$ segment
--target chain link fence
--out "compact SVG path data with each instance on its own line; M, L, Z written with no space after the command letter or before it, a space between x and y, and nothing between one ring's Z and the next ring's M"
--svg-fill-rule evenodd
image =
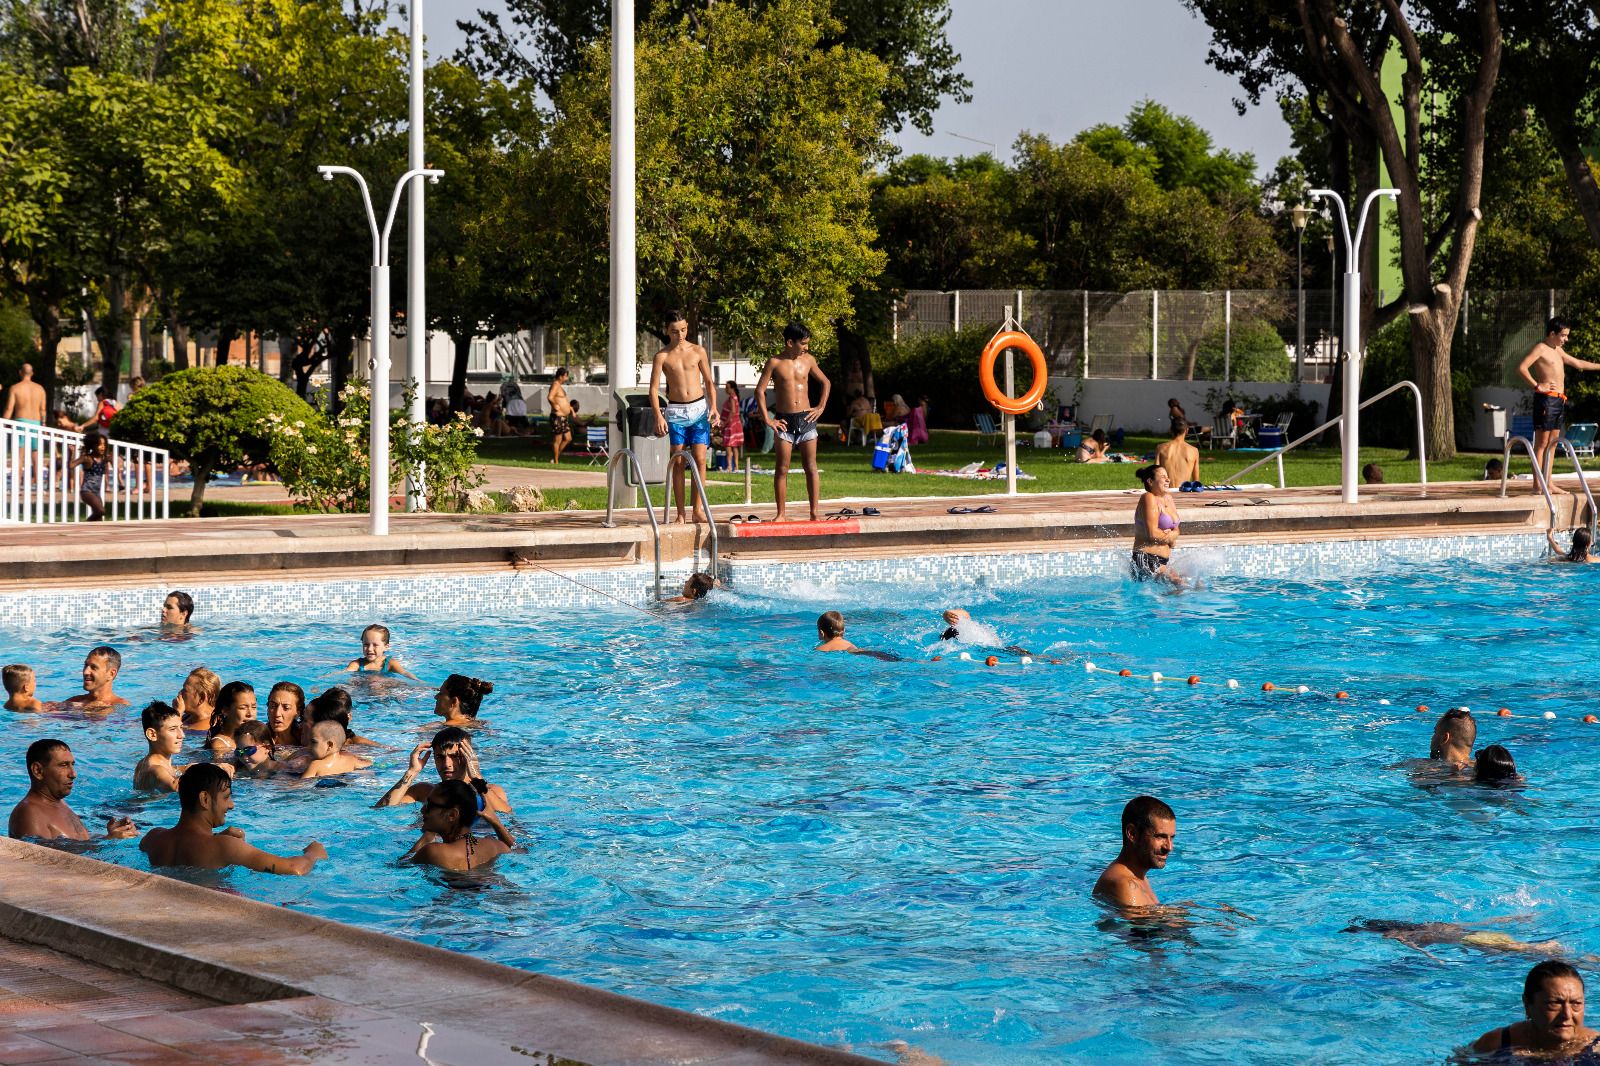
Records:
M1122 293L1062 290L964 290L949 292L911 291L895 306L894 329L896 341L972 327L997 328L1010 313L1033 336L1052 363L1052 373L1064 376L1146 380L1327 381L1339 348L1340 311L1335 294L1326 290L1149 291ZM1515 364L1542 335L1546 318L1565 307L1567 293L1562 290L1492 291L1468 292L1451 354L1456 368L1472 369L1480 380L1516 384ZM1378 293L1381 303L1394 294Z

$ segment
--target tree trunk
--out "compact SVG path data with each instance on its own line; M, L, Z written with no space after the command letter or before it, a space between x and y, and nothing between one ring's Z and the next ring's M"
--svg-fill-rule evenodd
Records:
M110 397L115 398L121 371L120 347L125 316L126 290L124 281L120 274L113 273L104 279L106 292L107 310L103 315L89 314L93 330L101 348L101 385Z
M837 329L837 334L841 365L841 390L838 394L840 399L847 400L858 391L864 396L875 397L875 386L870 348L866 337L840 324Z
M190 518L198 518L202 516L202 503L213 467L191 461L190 472L193 477L193 487L190 499Z
M213 363L214 366L225 366L230 362L231 345L237 334L237 328L231 325L224 325L219 327ZM248 354L245 360L248 364Z
M345 326L331 332L329 339L329 359L331 375L331 394L329 398L328 413L334 416L342 407L339 397L348 380L351 367L351 358L355 344L355 335Z
M453 349L452 373L448 393L448 402L452 412L464 411L465 398L467 385L466 380L472 337L471 330L458 333L450 333Z
M184 370L190 367L189 350L190 330L177 317L175 313L168 311L165 316L168 331L173 342L173 362L175 370Z
M1435 461L1451 459L1456 455L1453 395L1450 378L1451 341L1456 322L1459 300L1442 300L1431 313L1411 315L1410 333L1415 379L1423 395L1424 438L1428 459Z
M1578 204L1593 244L1600 247L1600 191L1574 124L1569 114L1559 122L1549 121L1552 134L1560 154L1570 187Z
M58 349L62 336L61 320L57 308L51 304L29 302L31 315L40 332L40 344L39 365L36 369L35 380L46 392L47 426L54 426L53 414L56 388Z

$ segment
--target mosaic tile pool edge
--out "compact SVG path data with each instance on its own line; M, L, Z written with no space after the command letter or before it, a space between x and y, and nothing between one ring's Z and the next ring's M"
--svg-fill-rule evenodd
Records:
M183 586L196 600L196 618L245 618L288 611L332 622L367 622L396 613L395 607L447 617L494 612L521 614L533 603L541 609L593 609L614 605L615 599L642 605L648 601L653 577L648 565L571 572L529 571L479 574L316 580L247 581ZM739 561L722 564L729 585L759 593L786 589L799 580L827 579L863 583L901 583L939 580L1014 585L1054 578L1101 575L1127 567L1128 550L1120 548L1042 553L933 555L859 560L836 559L802 562ZM1545 547L1543 536L1531 534L1369 540L1333 540L1199 547L1180 550L1178 558L1210 574L1241 574L1258 577L1332 578L1365 572L1381 566L1444 560L1536 559ZM138 627L153 624L169 585L143 587L80 588L0 593L0 615L7 626L45 629ZM663 590L679 588L690 570L680 567L664 571Z

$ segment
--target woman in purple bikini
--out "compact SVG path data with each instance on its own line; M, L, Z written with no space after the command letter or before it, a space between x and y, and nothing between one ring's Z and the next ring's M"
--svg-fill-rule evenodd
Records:
M1165 467L1153 464L1139 469L1135 474L1146 489L1138 503L1134 519L1134 539L1131 570L1134 579L1140 581L1161 578L1179 586L1183 584L1182 578L1170 567L1170 557L1180 535L1180 522L1174 500L1169 491L1170 479Z

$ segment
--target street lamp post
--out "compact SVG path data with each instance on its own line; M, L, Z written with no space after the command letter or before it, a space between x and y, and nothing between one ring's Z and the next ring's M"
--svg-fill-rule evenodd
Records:
M425 235L423 190L420 186L412 189L408 202L407 264L408 276L406 378L414 384L414 391L407 418L411 426L421 426L425 421L428 347L428 326L425 289ZM424 109L423 0L409 0L410 56L408 166L415 172L425 168L423 135ZM425 509L426 504L420 470L408 469L406 473L405 508L408 512Z
M1303 368L1305 344L1305 312L1303 258L1303 238L1311 210L1303 205L1296 205L1291 212L1291 221L1297 237L1297 337L1295 382L1297 391L1303 376Z
M366 181L359 172L347 166L318 166L318 173L331 182L337 173L354 178L360 190L373 242L371 273L371 323L372 349L369 361L371 376L369 475L369 533L376 536L387 535L389 492L390 270L388 256L388 241L401 194L414 178L427 177L434 184L444 175L441 170L417 168L408 171L396 182L386 218L380 231Z
M1344 503L1356 503L1358 498L1359 444L1359 398L1361 359L1361 340L1359 322L1361 274L1359 267L1359 250L1371 206L1378 197L1399 198L1397 189L1381 189L1370 192L1363 203L1353 239L1343 199L1332 190L1314 189L1309 196L1331 200L1337 209L1339 228L1343 234L1346 253L1346 271L1344 275L1344 315L1343 342L1345 365L1341 459L1341 496Z

